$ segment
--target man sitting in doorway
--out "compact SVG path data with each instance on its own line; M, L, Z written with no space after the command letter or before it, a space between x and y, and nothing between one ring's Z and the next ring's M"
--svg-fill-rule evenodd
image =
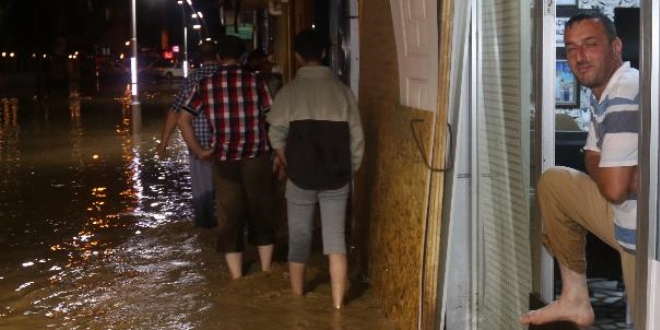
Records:
M627 63L623 63L621 58L622 42L617 36L614 25L608 17L598 12L586 12L575 15L567 22L564 35L568 62L572 72L581 84L591 89L591 107L592 117L585 147L585 163L588 174L564 167L554 167L543 173L538 183L538 197L543 223L543 233L544 245L558 260L562 282L562 291L558 300L543 308L529 312L520 317L521 324L541 324L558 321L569 321L582 328L593 325L595 317L590 302L586 276L586 235L589 231L620 252L624 281L630 306L634 311L635 291L636 206L637 180L639 73Z

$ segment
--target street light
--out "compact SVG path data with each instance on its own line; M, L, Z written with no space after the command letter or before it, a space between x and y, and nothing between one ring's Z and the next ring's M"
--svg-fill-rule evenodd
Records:
M208 37L209 35L208 28L205 20L201 11L197 11L193 5L191 0L186 0L191 11L193 20L197 22L201 22L201 26L200 26L195 29L201 29L203 26L204 32ZM201 31L200 33L200 39L201 37Z
M178 0L177 2L181 7L183 25L184 47L184 57L183 66L184 74L184 78L188 76L189 67L188 64L188 57L187 34L188 36L187 29L187 24L186 19L185 8L183 5L184 1L182 0ZM191 0L187 0L189 5L191 5Z
M181 7L182 19L183 23L184 43L183 47L184 49L184 59L183 63L184 77L188 76L189 69L188 52L188 26L186 12L184 4L184 0L177 0L177 2ZM191 17L196 21L201 21L203 25L206 34L208 35L208 30L205 21L201 12L195 10L191 0L185 0L185 3L189 6L192 13ZM201 44L201 30L202 26L196 23L192 28L198 30L199 39Z
M201 11L197 11L197 15L202 24L204 29L204 33L205 33L207 37L210 37L208 30L208 28L206 24L206 22L203 15ZM200 37L201 39L201 34Z
M199 44L201 44L203 40L202 35L202 28L204 28L204 32L209 38L208 30L207 30L205 21L202 12L198 11L192 13L191 17L194 23L191 27L195 30L197 30L198 40ZM191 9L194 11L194 8ZM210 38L207 39L210 40Z
M131 69L131 104L135 106L139 105L138 93L137 54L137 44L136 21L136 0L132 0L132 35L131 40L132 46Z
M198 44L200 44L200 46L202 42L201 29L201 25L199 24L194 24L193 27L194 30L197 30L198 38Z

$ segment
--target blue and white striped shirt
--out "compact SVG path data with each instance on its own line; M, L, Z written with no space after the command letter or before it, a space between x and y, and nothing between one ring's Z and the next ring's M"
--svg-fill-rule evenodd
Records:
M639 121L638 111L639 99L639 71L630 67L630 63L626 62L613 74L599 101L592 94L591 99L591 106L592 116L589 133L585 147L588 150L599 152L601 157L599 167L634 166L638 164L638 143ZM612 205L615 215L615 237L620 245L627 250L634 251L636 247L637 197L632 195L627 200L620 204Z

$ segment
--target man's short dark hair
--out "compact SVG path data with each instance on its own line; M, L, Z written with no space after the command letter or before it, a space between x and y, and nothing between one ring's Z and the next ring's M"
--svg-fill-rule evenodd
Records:
M259 49L255 49L248 54L247 59L248 62L253 61L258 61L265 60L267 57L266 53L261 49L257 48Z
M326 39L319 34L314 30L303 30L295 37L294 42L294 51L300 55L303 59L308 60L315 60L320 61L323 57L323 53L326 48L327 44Z
M215 60L218 53L216 44L214 42L210 41L204 41L199 47L199 51L198 49L200 59L204 62L208 61L212 61Z
M599 21L603 27L605 31L607 37L610 42L613 42L617 37L616 27L610 18L604 14L599 11L584 11L577 14L571 17L567 22L564 29L567 29L576 23L587 20L591 20L594 19Z
M240 60L246 50L246 47L244 41L237 37L232 35L227 35L220 38L218 45L218 54L221 58L226 59L231 59Z

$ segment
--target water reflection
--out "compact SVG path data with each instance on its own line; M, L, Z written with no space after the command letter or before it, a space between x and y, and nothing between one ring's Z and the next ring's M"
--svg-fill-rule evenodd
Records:
M193 229L191 221L192 212L186 149L180 137L174 140L170 159L158 160L154 156L163 116L174 92L154 90L140 108L139 129L135 126L135 113L122 95L82 96L73 92L64 100L35 101L29 98L2 99L0 116L0 223L4 227L0 236L0 329L334 329L394 329L379 310L375 299L367 294L349 303L344 312L332 312L329 284L322 282L303 300L290 295L286 265L280 261L271 273L260 273L253 266L243 280L230 281L223 259L214 249L213 231ZM325 274L326 260L318 254L316 266L310 267L310 274ZM255 251L245 251L249 267L257 260Z
M9 194L13 191L17 191L18 183L17 173L20 165L21 153L18 144L20 129L18 125L18 98L2 98L0 101L1 110L0 117L0 194ZM17 214L9 206L15 203L21 203L21 201L0 199L0 216L7 217L16 218Z

